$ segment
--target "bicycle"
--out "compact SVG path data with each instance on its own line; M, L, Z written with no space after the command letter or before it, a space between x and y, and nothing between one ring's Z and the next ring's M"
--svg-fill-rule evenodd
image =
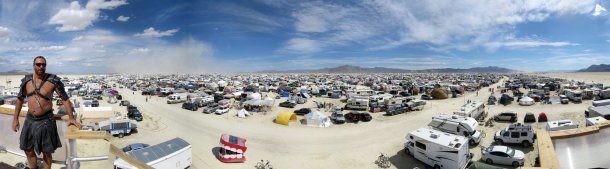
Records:
M257 169L273 169L273 168L269 161L267 160L262 160L256 164L255 167Z

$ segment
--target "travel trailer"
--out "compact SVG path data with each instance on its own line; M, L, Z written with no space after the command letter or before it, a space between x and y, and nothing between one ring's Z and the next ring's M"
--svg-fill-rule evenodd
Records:
M467 117L471 117L477 119L479 119L481 115L484 115L484 112L485 106L483 102L475 101L469 101L461 107L459 111L454 112L455 116L456 115Z
M561 120L557 121L552 121L547 123L546 128L547 131L554 131L570 129L578 128L578 125L573 122L574 121L568 120Z
M570 100L574 102L582 102L582 91L578 90L575 90L567 89L563 92L565 92L565 94L568 98Z
M132 120L125 117L113 117L115 118L111 118L108 120L99 122L99 126L100 130L104 130L110 133L110 134L114 136L118 136L120 138L124 137L124 135L129 134L133 131L137 129L137 122L136 120Z
M477 131L476 128L478 126L478 122L473 118L469 117L465 117L454 115L445 115L437 115L432 117L432 121L427 125L433 129L441 131L448 133L462 136L467 137L470 139L468 143L472 146L473 145L480 142L482 136L481 132Z
M365 110L368 108L369 104L369 100L361 98L351 98L347 100L347 104L345 105L345 109L363 110Z
M192 147L189 143L184 140L180 138L175 138L158 144L143 148L127 152L127 156L128 155L137 160L153 168L174 169L182 169L187 168L192 165ZM131 165L125 161L121 159L117 159L114 163L115 168L122 169L137 169L137 167Z
M411 155L416 159L426 164L435 168L452 169L464 169L471 160L468 143L468 138L431 129L424 128L420 128L407 134L406 138L407 140L404 145L405 146L404 150L406 154Z

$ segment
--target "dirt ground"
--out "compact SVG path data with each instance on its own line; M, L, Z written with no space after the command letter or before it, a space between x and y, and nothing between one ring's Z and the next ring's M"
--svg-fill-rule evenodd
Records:
M110 140L112 144L121 147L134 143L156 144L176 137L180 137L190 143L193 149L192 168L253 168L261 160L268 160L276 168L379 168L375 163L381 152L390 157L391 168L425 168L427 167L402 151L406 133L427 125L434 114L454 112L467 100L473 100L486 102L491 93L485 88L480 90L478 96L472 92L458 98L429 101L423 110L392 116L385 116L381 113L372 113L373 118L372 122L350 123L322 128L308 127L297 122L304 117L298 116L296 121L287 126L272 123L279 112L292 111L303 107L314 108L315 102L330 102L336 105L344 105L338 99L322 98L315 98L292 109L277 107L282 100L276 100L272 111L265 113L255 113L246 119L236 118L237 109L232 109L226 115L204 114L201 109L194 111L180 109L181 104L166 104L166 98L154 97L146 101L144 96L126 89L119 90L124 99L139 107L144 115L144 120L139 125L139 132L122 138L114 138ZM538 113L545 112L550 120L571 119L584 126L584 109L591 105L591 101L585 101L579 104L555 105L543 105L539 103L531 106L520 106L514 102L509 105L489 105L485 108L491 116L504 111L517 111L520 123L527 112ZM221 163L212 152L219 144L219 138L222 133L232 134L247 139L246 145L248 149L245 154L248 160L244 163ZM480 160L480 146L489 146L493 141L493 136L495 132L509 125L509 123L494 123L493 127L477 127L487 135L478 146L471 147L471 152L475 155L473 160ZM79 153L88 155L108 151L104 143L93 143L84 141L79 143ZM525 152L527 157L525 166L532 166L537 155L537 147L523 149L518 146L510 146ZM114 157L109 158L113 160L97 162L85 162L80 165L84 168L111 168ZM562 74L557 76L564 79L568 76L591 79L598 81L608 80L608 76L573 74ZM0 154L0 161L11 164L24 160L24 158L8 154ZM102 101L100 106L112 106L115 110L126 114L126 108L117 104L112 104ZM537 129L544 129L545 123L533 123ZM21 77L11 77L15 84ZM329 116L329 111L319 110ZM62 166L56 164L54 168ZM501 94L495 93L498 98ZM0 80L5 78L0 75Z

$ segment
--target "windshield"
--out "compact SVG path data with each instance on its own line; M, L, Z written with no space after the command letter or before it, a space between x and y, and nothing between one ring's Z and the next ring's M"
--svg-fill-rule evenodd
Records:
M510 157L514 157L514 153L515 153L514 149L507 147L507 151L506 152Z

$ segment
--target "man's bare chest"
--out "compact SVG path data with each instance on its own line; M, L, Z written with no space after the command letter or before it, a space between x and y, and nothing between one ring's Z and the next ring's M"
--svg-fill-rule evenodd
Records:
M36 82L36 87L39 88L39 94L47 97L50 98L52 97L54 90L56 86L54 84L47 81L43 81L45 82L41 85L40 81L35 80L31 80L25 84L25 92L28 96L39 96L36 93L33 83Z

